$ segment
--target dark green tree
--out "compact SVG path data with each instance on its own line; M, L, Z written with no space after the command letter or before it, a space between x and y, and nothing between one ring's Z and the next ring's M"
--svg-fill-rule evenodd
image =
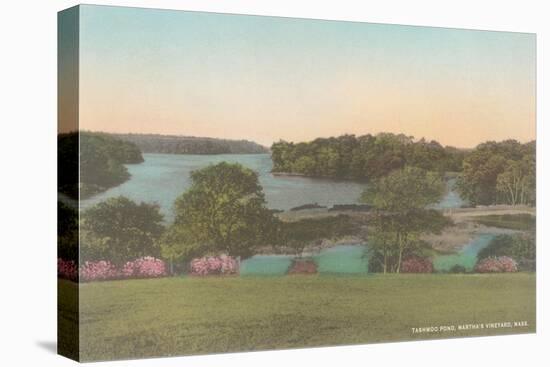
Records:
M281 141L275 143L271 146L273 166L273 171L281 173L296 173L309 176L318 176L372 180L386 175L393 170L402 168L407 165L422 168L427 170L440 172L461 170L465 151L450 147L443 147L438 142L422 139L415 141L413 137L402 134L380 133L375 136L367 135L357 137L353 135L343 135L338 137L318 138L310 142L292 143Z
M457 187L462 197L474 205L510 204L510 205L523 204L534 205L536 200L535 193L535 142L522 144L514 140L507 140L500 142L487 142L479 145L472 151L467 154L463 163L463 171L457 182Z
M411 167L405 167L370 183L362 196L362 201L371 205L375 208L375 213L369 228L369 246L370 256L379 260L384 273L389 272L400 272L401 264L405 255L412 253L422 244L421 235L427 233L438 233L451 222L440 213L439 211L425 209L428 205L439 201L445 192L445 185L440 175L417 168Z
M258 247L267 245L275 228L275 219L272 213L267 207L257 173L238 164L223 162L192 172L191 176L192 186L176 200L174 208L175 212L175 221L168 230L163 242L163 253L173 260L212 253L223 253L243 259L252 256Z
M144 256L160 256L159 239L164 230L162 223L163 218L159 211L159 205L143 203L138 204L125 197L120 196L116 198L110 198L87 209L81 215L81 260L85 261L92 260L107 260L117 263L121 263Z
M67 260L72 260L78 263L79 253L78 245L79 241L78 234L78 211L72 208L60 201L58 201L57 212L57 225L58 247L58 257Z

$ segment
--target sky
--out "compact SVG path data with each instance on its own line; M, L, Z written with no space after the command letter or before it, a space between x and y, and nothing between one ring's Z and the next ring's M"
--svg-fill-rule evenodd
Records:
M400 133L437 140L445 145L472 147L483 141L513 138L524 142L535 138L536 43L535 34L482 31L239 15L85 5L80 8L79 128L94 131L173 134L251 140L268 146L276 140L307 141L320 137L387 132Z

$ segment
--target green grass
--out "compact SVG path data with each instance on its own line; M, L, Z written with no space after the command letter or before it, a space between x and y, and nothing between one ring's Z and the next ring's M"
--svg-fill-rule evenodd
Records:
M81 360L98 360L272 349L365 343L478 335L490 335L531 332L535 331L535 275L526 273L490 275L385 275L352 277L316 276L197 278L174 278L102 282L81 285L80 300ZM489 329L465 332L429 334L412 334L411 327L419 327L474 323L503 322L505 321L527 321L530 326L511 329ZM77 287L73 283L63 282L62 287Z
M529 214L506 214L502 215L488 215L475 218L475 222L491 227L519 230L534 230L536 226L536 217Z

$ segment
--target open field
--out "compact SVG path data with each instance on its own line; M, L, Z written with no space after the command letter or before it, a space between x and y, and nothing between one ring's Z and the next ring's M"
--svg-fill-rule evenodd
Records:
M524 273L510 274L476 275L397 275L353 277L321 276L249 277L173 278L100 282L80 285L81 360L97 360L147 357L167 355L211 353L350 344L435 338L535 332L535 275ZM411 328L437 326L500 322L526 321L529 326L463 331L413 334ZM60 290L77 286L72 283L60 281ZM61 318L66 309L61 305Z

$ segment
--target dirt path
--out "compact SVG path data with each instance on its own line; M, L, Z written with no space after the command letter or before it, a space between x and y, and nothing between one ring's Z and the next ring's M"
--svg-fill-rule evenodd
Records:
M536 215L536 208L527 206L517 206L499 205L494 206L487 206L472 208L462 208L448 209L444 210L444 215L452 217L454 219L458 219L468 217L472 217L492 215L504 215L525 214Z

